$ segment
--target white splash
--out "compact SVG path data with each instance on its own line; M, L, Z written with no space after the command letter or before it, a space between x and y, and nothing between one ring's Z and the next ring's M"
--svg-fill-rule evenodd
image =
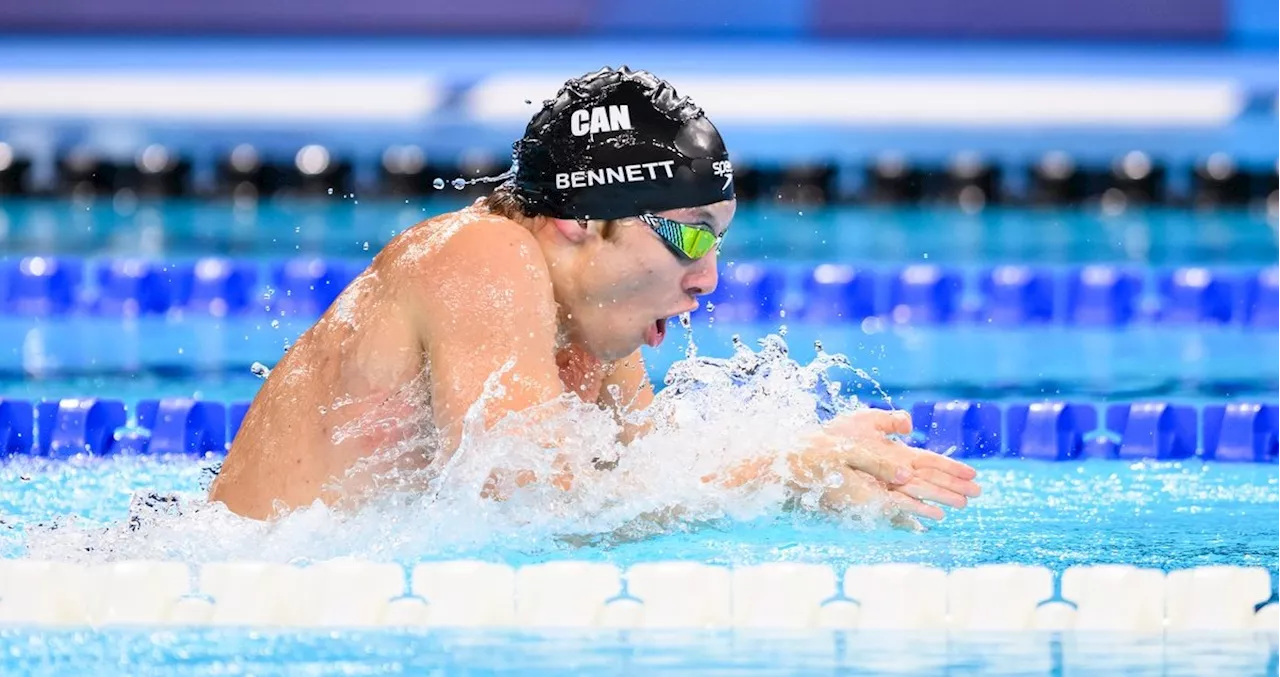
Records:
M750 520L816 505L815 495L796 497L783 485L790 475L785 457L827 417L862 405L839 395L840 385L827 378L830 368L848 368L845 357L822 352L807 366L790 359L782 337L769 335L755 352L739 341L731 359L693 357L675 363L650 409L617 417L570 394L532 410L510 415L486 429L481 414L484 400L502 395L497 373L465 420L459 446L449 458L438 457L426 470L402 461L436 440L414 439L381 451L353 472L374 473L378 493L361 506L347 510L314 504L267 523L239 518L195 492L158 506L136 498L129 519L123 523L87 524L72 518L26 528L27 556L79 561L162 558L202 561L243 558L288 561L355 555L372 559L410 561L497 549L530 553L583 545L625 541L722 520ZM763 458L780 478L731 487L705 478L724 477L726 470ZM649 432L627 445L617 441L623 422L649 427ZM839 518L870 525L882 524L877 505ZM352 435L389 423L374 416L334 434Z

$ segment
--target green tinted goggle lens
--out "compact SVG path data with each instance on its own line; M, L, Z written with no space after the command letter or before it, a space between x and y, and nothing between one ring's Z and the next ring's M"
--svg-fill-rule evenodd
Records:
M664 242L678 255L691 260L696 260L705 256L717 248L723 238L715 235L709 226L701 224L686 224L655 215L646 214L639 217L642 221L651 226Z

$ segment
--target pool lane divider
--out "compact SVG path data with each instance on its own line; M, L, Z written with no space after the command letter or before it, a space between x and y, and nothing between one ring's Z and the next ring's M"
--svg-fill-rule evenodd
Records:
M437 561L412 565L337 558L304 566L252 561L211 562L197 565L174 561L123 561L93 565L21 559L0 561L0 625L107 627L137 625L291 627L404 627L545 629L928 630L946 633L1026 631L1168 633L1251 632L1274 643L1278 628L1271 572L1263 567L1209 566L1167 572L1126 565L1073 566L1058 574L1044 567L1003 564L946 570L918 564L857 565L840 570L824 564L783 562L728 567L689 561L655 561L620 568L610 563L564 560L515 567L487 561Z
M723 267L717 289L705 299L715 307L714 317L721 322L771 322L778 319L819 324L859 323L870 319L897 325L978 324L1004 327L1057 325L1087 327L1116 327L1134 324L1235 326L1273 331L1280 327L1280 272L1276 267L1243 269L1194 267L1152 269L1118 265L1089 265L1064 268L1004 264L967 272L959 268L927 264L872 269L839 264L804 266L741 261ZM30 257L0 260L0 315L27 317L214 317L259 316L317 318L367 265L369 261L299 257L264 261L210 257L184 261L128 259L83 260L69 257Z
M1280 407L1274 402L1227 402L1199 407L1155 401L1095 405L1086 402L1046 401L1001 404L978 401L954 400L916 403L910 407L915 433L906 440L912 445L959 458L1020 458L1047 461L1098 459L1137 460L1187 460L1276 463L1280 436ZM33 403L24 400L0 399L0 458L20 457L67 458L81 455L102 456L137 454L219 455L225 453L237 434L249 405L179 398L140 400L130 412L123 401L106 399L66 399ZM884 402L868 401L871 406L886 408Z

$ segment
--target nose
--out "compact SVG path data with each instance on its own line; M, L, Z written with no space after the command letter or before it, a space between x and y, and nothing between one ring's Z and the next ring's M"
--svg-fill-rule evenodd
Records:
M694 263L687 271L683 281L685 292L693 297L709 295L714 292L718 284L718 277L717 252L712 252Z

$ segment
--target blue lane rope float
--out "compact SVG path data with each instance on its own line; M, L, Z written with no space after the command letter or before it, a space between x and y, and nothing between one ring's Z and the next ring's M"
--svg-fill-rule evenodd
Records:
M1280 432L1280 407L1274 402L1234 402L1209 404L1200 407L1157 401L1096 405L1086 402L1046 401L1003 404L979 401L916 402L911 408L916 433L908 440L913 445L960 458L1018 458L1046 461L1081 461L1089 459L1152 460L1190 460L1275 463ZM116 399L67 399L34 403L12 399L0 399L0 456L63 458L76 455L151 454L217 455L224 453L236 435L248 406L245 402L224 403L180 398L140 400L133 408Z
M966 271L953 267L924 264L872 269L838 264L791 266L742 261L723 269L718 289L706 299L719 322L761 322L786 317L802 322L825 324L857 323L873 317L892 324L926 325L973 324L1002 327L1059 325L1102 328L1144 323L1159 325L1238 326L1270 331L1280 327L1280 275L1275 267L1243 269L1189 267L1157 269L1148 275L1138 267L1089 265L1068 268L1004 265ZM30 257L0 261L0 315L35 317L242 316L267 313L307 318L319 316L366 265L368 261L301 257L263 262L209 257L187 261L115 259L88 261L67 257Z

